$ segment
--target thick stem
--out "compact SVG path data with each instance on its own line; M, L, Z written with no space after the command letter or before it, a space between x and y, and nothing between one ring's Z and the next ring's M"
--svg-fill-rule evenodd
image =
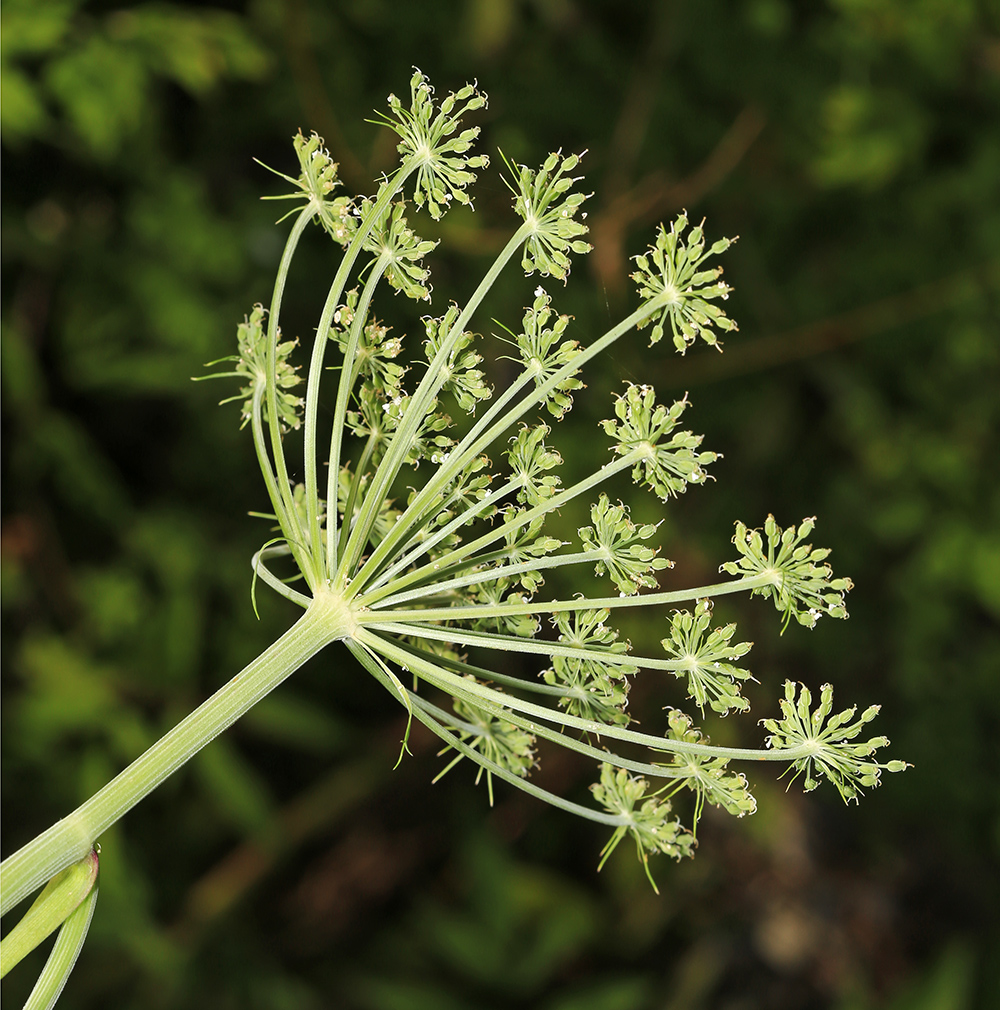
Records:
M85 803L1 863L2 891L0 915L7 911L64 868L85 857L99 836L163 781L326 645L351 633L354 619L342 600L326 592L315 598L303 616L276 642Z

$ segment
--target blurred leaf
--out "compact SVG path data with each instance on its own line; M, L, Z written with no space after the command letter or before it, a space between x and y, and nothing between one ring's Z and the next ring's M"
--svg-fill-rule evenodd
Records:
M22 650L19 665L27 682L26 691L19 703L19 721L23 750L40 760L48 750L79 742L80 738L100 739L106 736L113 751L121 762L131 760L152 742L149 730L119 699L114 689L117 674L91 660L68 643L53 636L39 636L25 640Z
M926 128L919 106L905 93L844 84L834 90L827 98L822 115L823 135L821 152L814 163L814 173L821 184L829 186L858 184L870 189L880 188L893 179L904 167L917 159L926 134Z
M108 17L108 34L117 41L134 43L143 51L154 70L171 78L195 95L203 95L224 78L260 79L270 67L269 54L249 32L245 23L238 15L218 9L184 9L171 3L141 5L114 13Z
M48 125L49 119L43 103L28 76L17 69L4 63L0 68L0 129L6 142L20 142L29 137L37 135Z
M272 692L248 712L241 725L256 736L289 747L302 750L309 753L328 754L342 750L350 736L350 730L341 720L314 703L296 695L286 686L279 691Z
M45 81L48 89L61 104L71 125L93 155L105 162L118 154L127 139L138 129L147 106L148 70L137 53L114 45L105 37L95 33L79 47L52 61L46 68Z
M274 805L262 778L227 738L218 738L194 759L193 766L198 780L212 800L215 807L231 824L245 834L256 834L265 827L274 810Z
M590 983L585 990L562 996L544 1004L544 1010L636 1010L640 1007L649 1006L652 993L651 981L646 977L637 976Z

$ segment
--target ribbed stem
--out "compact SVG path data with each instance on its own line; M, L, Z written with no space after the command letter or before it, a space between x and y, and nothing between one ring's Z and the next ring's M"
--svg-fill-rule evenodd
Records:
M353 626L353 617L341 600L329 593L316 597L301 618L278 640L85 803L0 863L1 890L0 915L5 913L64 868L84 858L100 835L174 772L321 649L334 640L345 637Z

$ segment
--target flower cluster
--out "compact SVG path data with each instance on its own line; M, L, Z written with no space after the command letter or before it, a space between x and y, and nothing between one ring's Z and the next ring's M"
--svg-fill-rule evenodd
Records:
M426 337L424 344L426 358L443 378L443 388L454 396L460 408L469 413L473 413L478 402L489 398L492 394L491 388L486 384L482 370L477 367L482 361L481 356L470 348L475 335L465 330L455 340L451 341L450 349L441 361L437 361L437 357L452 330L459 315L459 307L453 303L441 318L424 317Z
M243 426L253 418L255 407L261 411L261 418L265 424L268 420L268 408L266 396L267 380L269 372L267 357L268 338L264 325L266 310L259 303L237 328L238 354L208 363L207 368L223 362L236 362L235 370L197 377L198 382L203 379L237 377L248 382L237 395L221 400L219 405L242 400ZM298 429L300 425L300 414L304 400L290 391L302 382L297 369L288 360L299 341L295 340L282 342L279 328L275 353L274 378L276 413L282 430Z
M854 586L849 577L832 578L832 569L825 562L831 550L801 543L815 527L815 518L807 518L797 527L780 528L770 514L765 522L766 552L760 530L750 530L741 522L737 522L733 541L741 556L737 561L724 563L719 570L734 575L766 575L772 577L766 584L753 590L754 594L771 596L777 609L784 614L786 625L793 615L799 624L812 629L823 614L842 619L848 616L843 595Z
M676 818L670 819L671 806L668 800L659 798L656 793L648 794L649 783L643 778L633 776L623 769L604 762L601 767L600 781L590 787L596 801L623 820L601 852L601 868L626 834L631 834L636 844L637 853L653 887L658 892L648 867L648 854L662 853L677 859L692 855L694 840Z
M536 289L534 303L525 312L522 322L522 331L515 338L526 373L534 377L536 387L544 384L552 376L580 354L579 344L574 340L562 339L571 318L567 315L559 315L549 324L555 314L551 306L551 297L540 286ZM546 394L545 405L550 414L560 420L571 407L573 391L584 388L584 383L571 373L554 385Z
M761 722L771 734L766 741L768 747L778 750L793 750L806 752L791 761L796 777L805 774L803 789L808 792L818 787L820 774L834 784L845 802L857 799L862 787L878 787L882 770L897 772L909 766L899 759L882 763L872 759L877 750L889 744L886 736L877 736L863 742L853 743L865 726L875 718L881 707L877 705L869 706L855 721L856 705L831 717L833 690L830 684L822 685L819 705L812 711L812 695L807 687L786 681L784 695L780 702L782 716L781 720L765 719Z
M629 649L628 642L618 641L618 633L606 625L610 612L606 609L554 615L552 622L559 631L558 644L587 655L552 653L552 666L541 673L546 684L558 687L564 692L558 703L570 714L588 720L611 725L628 725L629 718L625 711L629 686L628 677L636 674L639 668L627 662L612 662L598 657L622 657Z
M486 158L467 154L479 131L461 128L461 116L486 104L472 84L434 105L430 85L418 70L411 79L409 108L390 95L387 124L400 135L401 165L366 199L335 198L336 168L318 136L294 138L300 176L286 176L298 204L267 312L259 304L238 328L234 376L268 493L279 533L253 556L253 575L306 612L278 641L99 794L3 863L5 911L75 861L112 821L327 644L339 642L409 713L457 755L444 771L466 756L486 775L491 804L495 777L567 811L613 828L600 865L628 834L652 883L647 857L659 853L679 859L692 853L696 838L672 815L671 798L688 789L695 795L694 826L708 802L740 817L755 809L745 776L729 769L734 760L785 760L809 791L825 776L847 801L906 763L876 760L886 738L857 739L879 708L832 714L832 688L824 686L816 709L809 690L787 683L779 719L766 719L767 748L752 750L713 746L685 713L667 705L666 728L639 731L626 715L630 678L665 670L683 681L696 706L723 714L749 708L739 689L751 673L735 664L751 646L734 642L734 625L712 628L712 597L741 590L771 596L781 614L811 628L822 613L845 618L844 595L851 580L833 577L825 551L805 543L815 520L782 530L769 515L762 532L737 524L738 559L721 567L735 579L720 585L658 591L656 573L670 565L649 543L657 525L634 525L626 503L613 504L601 485L627 471L664 501L705 480L716 453L700 452L701 436L677 428L689 401L659 405L652 386L630 384L603 425L617 458L564 486L554 471L563 458L545 442L551 429L531 419L535 410L560 418L572 407L581 368L636 325L653 325L654 344L670 324L678 350L737 327L715 303L730 291L702 261L728 248L729 239L706 248L703 231L680 216L635 263L642 307L585 346L565 338L570 317L557 314L540 287L514 340L522 368L476 418L476 407L491 396L470 328L496 278L519 258L525 271L567 279L571 254L587 252L581 193L573 193L578 156L550 155L538 170L511 166L516 211L523 221L466 303L424 320L424 356L402 357L402 342L371 311L380 285L429 300L431 288L424 257L433 247L408 226L402 192L415 179L414 204L439 219L453 201L469 203L466 188ZM304 395L278 324L293 254L309 222L316 220L344 247L319 318ZM536 738L596 762L601 777L591 788L597 809L552 793L528 778L536 763ZM611 611L677 605L661 657L639 656L606 624ZM577 573L585 589L587 569L596 565L620 590L617 598L579 592L552 599L541 593L548 572ZM598 495L577 551L543 531L547 520ZM340 348L335 398L325 396L326 352ZM488 451L505 455L507 476L489 474ZM457 423L437 408L447 394L465 414ZM513 653L545 669L536 677L507 662ZM267 567L273 557L299 570L281 577ZM411 393L402 386L408 368L419 374ZM301 414L302 442L286 455ZM431 700L441 693L454 701L451 712ZM542 636L545 614L557 634Z
M616 419L601 421L604 431L616 440L615 452L635 460L631 478L637 483L645 483L663 500L686 490L688 485L702 483L709 477L704 467L718 459L719 455L712 452L695 452L704 438L689 431L674 432L681 416L689 404L686 398L676 402L669 408L656 404L656 393L652 386L629 384L626 394L616 398L615 409Z
M585 552L592 554L596 561L596 574L602 575L606 572L614 581L622 595L630 595L645 587L649 588L657 586L656 579L649 573L671 567L671 561L658 556L657 550L642 544L656 532L656 525L648 524L638 527L630 520L627 507L622 504L612 505L606 494L602 494L591 510L591 519L594 525L583 527L578 530Z
M706 802L724 809L733 816L741 817L756 812L756 803L744 774L728 771L731 758L690 751L673 750L670 763L664 764L678 784L695 793L696 799L692 830L694 834ZM694 727L691 718L680 710L672 708L668 711L668 740L706 747L710 741L698 728Z
M425 207L436 221L443 216L452 200L465 204L471 203L465 188L477 179L475 173L468 169L488 167L489 161L486 155L466 156L480 133L478 126L458 131L463 115L486 106L487 99L474 84L467 84L457 92L449 94L435 110L433 99L433 88L420 70L415 70L410 82L411 103L407 109L394 94L387 97L392 116L382 116L381 122L395 131L401 138L397 148L404 159L411 158L415 160L417 178L414 193L414 201L418 207Z
M517 434L511 437L506 455L511 468L512 475L518 483L517 497L520 502L537 505L555 494L560 484L560 477L549 472L563 463L561 455L547 446L544 441L550 430L547 425L541 424L534 427L522 425Z
M412 299L430 301L429 270L420 265L420 260L436 246L436 242L421 239L408 227L404 201L398 201L375 220L364 242L364 248L385 260L385 278L390 285ZM367 200L361 203L361 216L372 215L374 204Z
M353 203L349 197L331 197L331 193L340 183L337 177L337 165L332 159L329 152L323 145L323 139L314 132L307 139L300 131L292 140L301 170L300 177L294 178L265 166L271 171L297 188L297 192L263 198L271 200L306 200L308 209L336 243L347 246L357 229L357 221L353 214Z
M391 398L400 394L407 369L396 362L403 350L403 343L400 337L390 335L390 329L376 320L371 320L361 329L354 354L354 366L366 384L386 397ZM349 331L354 318L358 297L357 288L347 294L346 303L338 308L334 316L334 325L331 329L332 337L336 339L342 351L346 352L349 342Z
M581 161L578 155L562 156L560 151L549 155L538 171L523 166L507 165L514 177L513 184L507 183L515 194L514 209L530 228L522 256L522 266L528 276L535 272L565 281L570 271L569 252L580 254L590 252L591 246L581 238L589 229L575 217L586 198L585 194L568 192L578 180L569 175Z
M505 530L503 536L504 546L496 555L497 562L504 566L526 564L552 553L564 545L561 540L541 534L545 516L539 516L527 523L519 525L518 521L525 511L512 505L507 505L499 513L504 521ZM519 573L518 579L522 588L529 593L534 593L540 588L544 580L539 570L530 570Z
M738 330L737 326L714 301L727 299L731 288L719 279L723 268L698 270L707 257L724 252L736 239L720 239L706 251L702 225L695 226L685 238L688 221L686 214L680 214L668 230L661 225L654 245L645 254L634 257L638 269L631 277L638 285L640 297L654 310L639 326L646 326L655 319L650 342L655 344L662 338L667 320L671 327L675 348L682 353L700 336L707 344L720 348L714 328L727 332Z
M488 761L520 777L526 777L535 763L534 737L511 722L495 717L476 705L463 699L455 699L453 705L457 720L455 724L459 739ZM460 752L445 769L434 779L435 783L465 756ZM487 785L490 805L494 802L491 771L486 770ZM481 765L476 781L480 781L484 769Z
M676 611L671 622L670 636L660 642L668 655L677 661L676 676L680 679L687 678L689 695L703 712L707 703L714 711L724 715L733 710L743 712L749 710L750 704L740 693L740 682L752 678L749 671L733 665L731 661L739 659L750 651L752 643L731 644L737 625L732 624L709 631L712 618L712 600L702 599L697 602L693 613L686 610Z
M769 720L768 748L751 751L714 746L681 709L666 704L665 728L639 731L626 712L631 684L655 670L672 674L698 709L723 715L750 709L740 689L752 674L740 664L751 644L737 640L735 625L713 625L713 596L740 590L771 596L780 612L810 627L819 615L846 616L842 598L851 581L833 577L824 551L805 543L814 521L782 531L770 516L761 532L737 525L738 560L722 565L734 582L661 592L658 574L672 565L653 542L659 523L633 523L628 504L610 498L608 481L626 473L664 501L706 481L716 453L701 450L702 436L680 427L689 399L661 405L652 386L629 383L601 427L613 441L614 459L567 484L558 472L563 461L538 413L562 419L582 385L581 369L629 329L617 324L588 345L568 337L570 322L540 285L522 316L520 333L503 327L519 372L495 392L488 383L473 327L491 283L509 263L565 280L572 254L588 251L574 156L550 155L538 170L509 165L520 228L468 302L422 318L424 353L405 355L402 341L372 313L380 283L425 300L432 290L424 257L433 247L409 227L401 193L415 177L414 204L438 218L453 201L468 202L465 188L484 159L467 157L477 131L460 127L460 115L486 102L470 85L435 107L430 87L419 72L413 76L409 109L392 97L388 121L400 136L401 169L383 179L375 195L351 203L353 233L324 308L320 333L343 352L328 460L316 440L323 349L314 349L305 406L305 480L292 489L281 434L298 423L297 376L287 361L291 346L264 332L260 307L241 329L238 374L253 380L241 393L258 427L269 405L280 413L270 443L256 439L286 554L294 556L313 596L294 591L265 567L277 549L258 557L261 579L303 606L331 598L349 618L339 634L369 672L454 753L451 765L465 756L485 771L492 803L494 777L614 829L601 864L627 834L647 869L650 854L690 855L695 841L670 809L677 794L694 794L694 828L708 803L742 817L756 808L745 776L730 767L736 759L788 760L810 788L826 775L848 799L902 763L879 764L871 756L884 740L854 740L875 709L853 721L853 709L830 719L827 693L815 715L807 692L785 696L782 721ZM730 290L703 261L729 247L726 239L706 249L703 231L680 216L635 263L643 305L631 318L660 340L669 321L678 350L736 327L716 305ZM537 738L597 761L601 779L592 789L598 810L555 796L531 781ZM675 606L658 656L636 655L609 624L612 609ZM335 173L316 138L296 143L302 171L299 190L310 195L291 242L335 184ZM619 595L580 593L567 599L546 599L547 578L556 570L609 577ZM584 500L593 503L577 549L547 532L545 523ZM526 676L505 659L519 653L539 674ZM328 466L327 505L318 495L316 474ZM452 398L462 414L455 423L439 405ZM452 712L435 705L433 692L452 696ZM346 290L357 273L364 289ZM495 473L487 454L502 457Z

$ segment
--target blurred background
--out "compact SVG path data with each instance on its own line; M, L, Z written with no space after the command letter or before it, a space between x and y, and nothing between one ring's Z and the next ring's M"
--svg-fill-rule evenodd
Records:
M753 641L753 717L707 724L714 740L756 745L786 678L836 686L836 702L884 705L877 729L914 768L848 809L829 787L808 796L753 768L759 811L750 821L707 815L694 861L653 865L662 894L653 894L627 844L596 874L604 832L500 786L493 810L464 764L432 787L443 761L423 734L395 772L401 712L339 649L327 650L103 837L101 895L90 937L60 1007L285 1010L807 1010L960 1010L1000 1006L1000 636L1000 9L993 0L703 0L699 3L578 0L231 0L210 4L5 0L2 13L3 263L3 853L8 854L91 793L288 627L295 608L261 591L259 622L251 609L249 558L269 534L247 511L267 507L251 444L222 385L190 383L205 363L234 351L236 322L269 292L286 227L260 198L283 187L252 158L295 175L291 135L314 129L326 138L349 192L366 192L394 160L393 136L370 121L390 90L405 96L414 63L444 92L476 77L490 97L481 144L495 159L476 189L477 210L414 226L442 243L433 257L436 308L467 295L515 225L495 150L533 165L554 149L584 150L593 252L551 293L585 342L635 307L628 263L682 207L715 237L741 235L723 261L740 334L682 357L635 334L584 376L590 387L553 435L571 477L595 461L594 429L624 379L654 382L662 399L691 394L690 424L723 456L712 483L663 508L649 495L630 494L637 519L659 521L672 585L704 584L732 554L732 523L820 516L814 542L834 548L835 571L854 577L850 620L786 632L764 601L727 601L716 610ZM335 249L312 228L286 297L285 334L309 337L335 265ZM537 281L512 275L498 284L477 329L517 323ZM594 769L547 751L537 781L582 800ZM634 687L631 711L647 726L681 698L674 683L647 676ZM3 998L19 1006L42 963L40 952L4 981ZM637 649L656 649L666 621L622 622ZM416 312L390 298L380 309L399 331L413 330ZM566 512L566 539L584 518Z

